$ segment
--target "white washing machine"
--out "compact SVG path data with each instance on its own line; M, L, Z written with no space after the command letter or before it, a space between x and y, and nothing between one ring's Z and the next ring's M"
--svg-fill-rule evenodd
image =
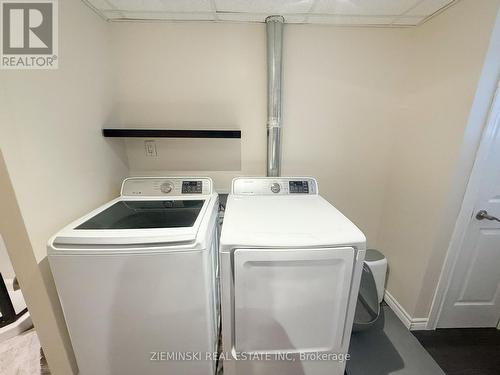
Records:
M216 352L218 340L218 298L216 280L218 239L217 228L218 197L209 178L129 178L123 182L120 197L101 207L64 228L51 239L48 246L48 257L81 375L135 375L166 374L211 375L215 374L215 361L204 354Z
M319 195L317 181L312 178L278 178L238 178L233 180L231 193L228 198L221 237L222 334L225 375L343 375L347 356L366 244L364 234L339 211Z

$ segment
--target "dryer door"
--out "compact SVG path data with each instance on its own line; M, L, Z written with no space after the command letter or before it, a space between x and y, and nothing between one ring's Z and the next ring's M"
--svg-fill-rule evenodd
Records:
M234 351L241 352L273 353L280 352L339 352L342 344L355 255L355 249L348 247L343 248L303 249L237 249L234 253Z

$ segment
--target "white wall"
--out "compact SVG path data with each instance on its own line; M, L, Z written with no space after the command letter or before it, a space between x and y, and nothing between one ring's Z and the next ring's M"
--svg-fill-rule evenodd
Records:
M46 259L46 244L49 237L70 221L117 195L121 179L128 174L125 155L116 145L105 140L99 131L106 122L111 109L113 71L110 66L108 25L79 0L65 0L59 2L59 69L52 71L0 71L0 144L38 266L39 275L24 275L25 280L43 280L43 285L35 283L25 283L25 287L33 290L23 290L42 344L46 349L47 358L53 374L68 375L74 363L62 314ZM34 302L43 309L34 308Z
M226 164L238 156L238 141L229 140L229 147L213 140L191 141L157 141L159 158L145 157L143 141L126 141L131 174L206 174L214 177L219 191L228 191L231 178L237 175L264 175L266 155L266 78L265 27L261 24L167 24L119 23L111 25L114 62L116 68L115 103L112 122L121 126L134 126L182 128L236 128L242 130L241 151L241 169L227 168L220 160L226 159ZM400 53L409 31L402 29L344 29L325 26L287 25L285 33L283 107L284 128L283 173L291 175L310 175L318 177L323 194L354 219L367 234L373 246L377 235L387 169L388 150L391 139L388 134L396 119L394 108L399 100L396 89L406 68L405 55ZM183 148L192 152L192 158L176 155ZM220 155L210 151L212 147L221 151ZM202 168L208 161L212 168Z
M399 123L401 103L401 83L407 76L408 59L405 52L411 31L405 29L341 28L313 25L286 25L284 46L283 119L283 175L309 175L317 177L321 194L342 211L361 228L367 237L369 246L376 247L382 206L388 173L390 150L393 140L392 133Z
M111 83L113 71L110 66L108 25L78 0L59 2L60 24L59 30L60 52L59 69L54 71L0 71L1 88L1 146L39 262L46 254L46 245L49 233L53 234L64 224L84 213L90 208L105 202L108 198L116 195L121 177L127 173L125 158L115 146L102 137L100 130L107 122L112 100L112 90Z
M266 147L266 86L265 27L261 24L169 23L113 23L111 27L113 62L116 72L114 108L110 122L118 126L131 126L198 129L242 129L242 140L194 140L168 140L158 141L158 157L150 159L145 156L143 140L126 142L131 174L202 174L214 177L218 191L227 191L232 177L236 175L261 175L265 173Z
M457 201L452 209L446 206L450 194L457 189L464 191L466 180L457 186L452 183L457 165L469 115L488 47L492 30L500 2L496 0L484 0L480 2L464 0L415 30L407 44L410 48L406 52L411 60L411 71L403 88L404 98L403 117L392 133L394 142L391 150L390 173L386 190L380 234L378 241L380 248L387 254L390 264L389 291L404 307L411 316L419 318L427 317L443 260L461 202ZM492 75L491 80L493 85L497 77Z

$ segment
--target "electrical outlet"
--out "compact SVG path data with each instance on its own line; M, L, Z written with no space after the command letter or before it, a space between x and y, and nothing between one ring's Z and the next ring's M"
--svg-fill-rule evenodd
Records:
M151 157L156 157L157 155L157 151L156 144L154 140L146 140L145 142L144 140L145 152L146 156Z

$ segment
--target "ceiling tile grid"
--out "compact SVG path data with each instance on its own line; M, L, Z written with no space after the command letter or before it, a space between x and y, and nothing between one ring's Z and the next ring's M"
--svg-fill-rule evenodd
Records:
M318 0L314 10L315 13L343 15L356 16L399 16L418 3L418 0L339 0L335 1L329 0Z
M263 22L267 16L277 14L284 16L287 23L298 23L329 24L343 26L388 26L401 27L416 26L424 22L435 14L452 5L456 0L82 0L108 21L156 20L161 21L206 21L229 22Z
M285 14L307 14L314 3L314 0L215 0L215 6L217 11L225 12L244 13L255 13L278 14L282 13Z

